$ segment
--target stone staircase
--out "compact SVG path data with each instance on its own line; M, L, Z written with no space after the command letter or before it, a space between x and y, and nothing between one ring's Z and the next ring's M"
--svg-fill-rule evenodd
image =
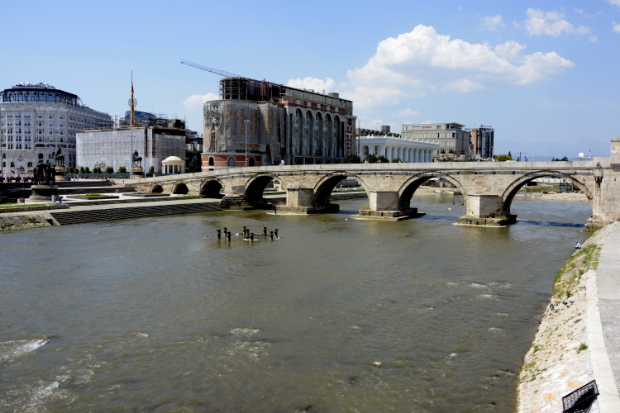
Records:
M206 202L204 203L189 203L174 205L159 205L132 207L127 207L81 211L70 211L50 213L54 220L61 225L66 225L88 223L108 221L124 219L185 214L222 211L223 209L216 203Z

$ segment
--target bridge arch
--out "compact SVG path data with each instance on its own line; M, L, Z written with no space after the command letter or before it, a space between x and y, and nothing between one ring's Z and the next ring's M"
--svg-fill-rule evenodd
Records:
M281 182L284 182L281 177L271 174L262 173L253 176L246 182L244 190L244 200L250 204L256 206L264 203L263 193L267 185L273 180L277 180Z
M181 194L183 195L188 194L189 190L186 184L182 183L176 183L178 184L174 185L172 192L174 194Z
M223 188L222 182L218 179L209 179L202 182L200 186L200 190L199 193L202 197L207 198L222 198L220 192Z
M425 182L432 178L443 178L457 187L461 192L465 199L467 199L467 193L464 187L457 179L450 175L443 172L426 172L417 174L405 181L398 191L399 195L398 206L399 210L403 211L409 209L410 207L411 200L416 190Z
M510 208L513 200L515 196L522 187L533 180L539 178L557 178L566 179L581 189L586 196L590 204L593 206L592 202L594 197L592 192L585 183L568 174L557 171L549 170L551 171L541 171L543 170L529 173L520 177L511 183L505 190L502 196L503 208L502 215L508 216L511 215Z
M150 189L150 192L153 193L163 193L163 188L161 185L157 184L153 184Z
M356 180L363 187L368 195L368 188L364 180L355 174L328 174L317 182L314 188L313 206L328 206L330 197L337 184L346 178L350 178Z

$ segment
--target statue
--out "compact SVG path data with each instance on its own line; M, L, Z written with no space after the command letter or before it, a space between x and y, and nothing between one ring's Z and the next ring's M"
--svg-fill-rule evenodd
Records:
M54 158L55 166L64 166L64 156L61 152L61 148L59 147L57 152L54 153Z
M34 167L33 174L33 185L53 185L55 182L55 170L54 168L47 159L45 165L41 159L35 168Z
M141 166L142 157L139 157L138 151L137 150L133 153L132 160L132 166L136 167L137 166Z

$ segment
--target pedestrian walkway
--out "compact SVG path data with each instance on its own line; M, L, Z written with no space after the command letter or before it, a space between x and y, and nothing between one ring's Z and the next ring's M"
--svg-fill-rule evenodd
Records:
M616 388L620 391L620 224L616 223L614 227L604 242L599 259L599 265L597 271L597 284L600 314L605 344L612 369Z

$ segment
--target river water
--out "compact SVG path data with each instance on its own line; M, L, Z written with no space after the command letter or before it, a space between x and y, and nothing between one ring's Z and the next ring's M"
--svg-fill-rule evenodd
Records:
M514 412L516 404L516 384L521 362L536 332L539 311L548 302L554 275L572 251L574 243L588 238L580 225L591 215L590 204L515 200L511 209L523 220L507 229L459 227L452 225L466 209L458 204L462 197L431 195L414 197L412 205L429 214L424 218L399 222L356 221L350 218L367 200L340 201L340 214L309 216L273 216L261 211L217 213L151 218L20 231L0 235L0 412L106 412L115 411L198 412L292 412L304 409L320 412ZM216 229L227 227L239 233L244 225L259 233L263 226L280 231L280 240L249 243L234 236L231 243L216 240Z

